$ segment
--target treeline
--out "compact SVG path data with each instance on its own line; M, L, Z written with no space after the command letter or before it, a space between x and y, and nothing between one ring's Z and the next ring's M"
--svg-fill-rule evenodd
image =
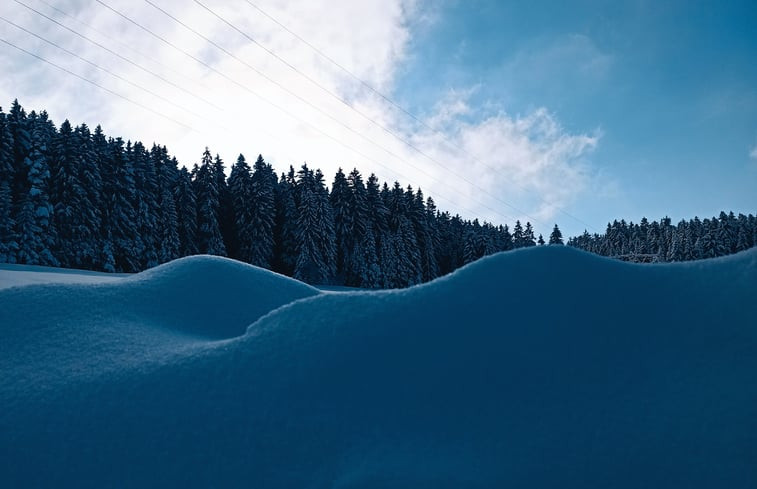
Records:
M649 222L645 217L637 224L617 220L608 225L604 234L590 234L585 231L582 235L568 240L568 245L598 254L636 262L667 262L697 260L727 255L748 249L757 244L757 218L751 214L747 215L721 212L719 216L701 220L697 217L688 221L682 220L676 225L672 225L670 218Z
M206 150L191 172L180 166L163 145L146 148L142 143L107 137L99 126L92 131L84 124L74 127L66 120L57 128L44 112L27 114L16 100L7 115L0 110L0 262L56 266L113 272L137 272L183 256L204 253L231 257L312 283L328 283L373 288L406 286L433 279L488 254L537 244L531 225L500 226L468 220L437 209L432 198L425 198L420 189L380 183L374 174L365 179L357 170L337 173L329 191L322 172L303 166L278 176L260 155L251 167L241 154L226 177L223 160Z

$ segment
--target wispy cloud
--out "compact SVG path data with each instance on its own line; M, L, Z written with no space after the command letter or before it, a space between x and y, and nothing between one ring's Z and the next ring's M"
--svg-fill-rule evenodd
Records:
M471 105L476 86L450 92L423 122L434 131L410 119L243 2L203 0L206 5L316 82L312 83L194 3L175 0L151 0L234 55L230 57L148 5L127 0L103 0L209 66L210 70L98 4L73 0L54 2L56 6L128 45L129 49L57 13L37 0L23 1L187 91L181 90L70 33L13 2L2 2L2 15L172 102L161 100L6 25L3 31L10 41L189 126L193 131L168 121L7 47L0 48L0 62L6 68L0 80L0 95L5 105L17 97L28 108L46 108L57 123L68 117L73 122L101 123L108 134L164 144L188 167L198 160L206 144L230 163L240 151L251 157L260 152L280 170L306 161L330 175L340 166L376 173L382 179L413 185L434 196L445 209L502 223L505 217L548 219L588 187L593 177L586 159L599 140L599 134L569 134L553 114L542 108L523 115L513 115L488 105ZM421 25L434 15L418 8L417 0L294 0L286 2L254 0L261 7L382 93L391 94L407 55L414 25ZM576 37L563 47L582 60L581 70L599 73L612 61L594 51L586 39ZM363 114L358 114L327 92L334 92ZM135 53L132 49L149 56L157 63Z
M473 122L469 120L470 111L477 110L466 103L473 91L452 92L437 108L437 112L428 120L443 127L440 132L420 131L414 139L430 153L446 161L455 162L453 168L456 174L475 181L475 185L467 185L469 204L481 215L496 219L489 208L501 209L513 218L548 221L554 217L559 209L571 203L576 196L585 191L595 177L586 160L601 138L599 131L593 134L572 134L566 131L548 110L540 108L524 115L512 115L502 111Z

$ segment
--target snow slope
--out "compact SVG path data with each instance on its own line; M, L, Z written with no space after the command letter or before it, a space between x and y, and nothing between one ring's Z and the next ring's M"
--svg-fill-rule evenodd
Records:
M722 259L673 265L634 265L608 260L564 247L544 247L491 256L429 284L399 291L324 294L280 276L222 259L185 259L113 284L30 286L0 292L0 486L151 487L471 487L757 487L757 249Z
M113 274L90 271L28 265L0 264L0 290L15 286L21 286L34 284L53 283L100 283L118 280L129 274Z

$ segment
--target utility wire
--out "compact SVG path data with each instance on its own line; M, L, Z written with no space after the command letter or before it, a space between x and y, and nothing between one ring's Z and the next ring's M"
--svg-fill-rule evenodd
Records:
M171 105L197 117L202 120L208 121L215 126L227 132L237 131L238 129L231 128L214 120L201 115L187 108L175 103L156 93L113 72L55 43L1 16L0 19L33 36L92 66L105 72L112 76L148 93L161 100ZM258 127L254 128L273 138L283 142L282 140L265 129ZM287 157L295 161L288 152L283 152ZM194 131L200 133L195 128Z
M14 44L0 37L0 41L41 61L82 80L124 100L167 120L192 131L199 132L194 128L171 117L118 93L103 86L98 83L65 68L40 56Z
M450 141L446 135L431 126L423 120L406 109L383 93L342 65L282 23L250 0L245 0L249 5L301 42L307 46L317 54L331 63L355 80L360 84L392 106L441 138L450 148L459 149L478 163L485 166L491 170L497 172L497 170L483 161L475 155L463 148L459 147ZM596 230L593 226L566 211L553 203L542 198L538 198L542 203L556 207L561 213L574 220L588 227ZM529 191L525 187L512 180L509 181L524 191Z
M299 100L347 130L399 160L404 162L404 159L396 153L377 143L363 134L341 121L298 94L290 90L278 82L234 54L172 15L149 0L144 0L150 5L191 32L210 44L228 56L234 59L278 87L285 92ZM456 192L460 193L460 190L447 182L438 178L424 169L411 164L412 167L435 181L451 189ZM152 35L168 44L174 46L172 44L141 25L137 24L141 28ZM209 68L234 83L241 86L238 82L236 82L214 68L209 66ZM136 24L136 22L111 8L114 11L131 22ZM190 53L183 53L195 59ZM251 91L248 87L242 86L247 91ZM106 5L100 0L95 0L104 5ZM259 95L253 92L258 98ZM271 102L266 100L267 104Z
M102 30L95 27L79 19L75 16L66 12L44 0L37 0L57 12L79 24L84 26L97 33L104 38L125 48L133 53L150 61L165 70L173 73L207 90L211 89L201 82L187 75L164 64L160 61L151 56L133 48L133 47L115 38Z
M198 0L192 0L197 4L206 10L211 14L256 45L323 91L373 124L429 160L470 185L485 194L504 205L540 224L547 226L539 220L529 215L524 211L496 196L491 194L485 189L465 176L456 172L431 156L402 136L378 122L368 115L354 107L341 97L299 69L243 31ZM144 0L150 3L149 0Z
M332 140L338 144L372 162L408 180L413 180L391 169L385 165L350 146L291 112L287 109L263 97L253 90L179 47L165 38L145 27L136 21L115 9L101 0L94 0L106 8L172 48L199 63L220 76L256 97L265 103L283 112L295 120L308 126L320 134ZM416 170L426 175L435 181L466 197L458 188L445 181L438 178L423 169L405 161L401 157L350 128L332 116L303 98L287 89L277 82L239 58L235 55L151 2L146 0L146 2L193 33L234 59L253 70L283 90L299 99L349 130L404 162ZM475 200L478 204L492 212L508 220L514 218L492 208L479 200ZM473 214L475 213L445 199L454 205Z
M76 58L106 73L155 97L165 102L198 118L202 119L204 117L199 114L171 101L149 89L131 81L73 52L11 21L0 15L0 19L22 31L43 41Z
M137 68L157 78L179 90L221 111L223 109L204 98L183 88L158 74L144 67L86 36L70 28L41 12L33 8L19 0L13 0L17 3L31 11L41 16L81 38L95 45Z

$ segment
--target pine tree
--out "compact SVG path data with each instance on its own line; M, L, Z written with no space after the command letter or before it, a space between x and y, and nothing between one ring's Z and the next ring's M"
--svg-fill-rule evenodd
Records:
M533 229L530 222L527 222L525 227L524 234L525 246L530 247L536 245L536 241Z
M27 186L27 180L28 166L24 163L30 152L32 147L31 138L31 133L26 113L17 100L14 100L6 119L11 138L13 155L12 159L13 171L13 183L11 187L12 199L15 209L15 214L18 214L23 199L25 199L28 191Z
M237 246L228 250L230 257L249 263L253 261L252 250L253 242L252 223L253 219L252 215L254 204L251 193L252 191L251 170L244 157L241 153L237 159L236 163L232 165L228 182L228 186L231 197L234 214L234 225L236 229Z
M523 228L519 220L516 220L516 223L514 227L512 236L513 246L515 249L520 248L526 246L526 241Z
M352 220L353 216L350 207L350 190L348 186L346 177L340 167L335 175L330 194L330 203L333 210L335 234L336 253L336 269L337 279L344 283L349 282L345 276L352 272L347 270L348 266L347 264L352 262L352 232L353 224Z
M430 281L438 276L438 265L436 258L431 228L433 225L433 218L430 219L426 211L423 193L419 188L414 196L410 188L406 195L408 201L409 217L410 221L414 228L418 245L420 260L421 281Z
M56 238L54 225L52 219L52 207L49 201L49 185L50 177L49 164L47 158L47 145L50 141L50 130L45 112L39 115L33 112L29 114L28 126L31 131L31 146L28 154L23 161L26 172L25 192L22 197L22 204L21 215L17 222L18 228L19 246L18 263L54 266L60 264L53 254Z
M173 190L173 194L177 209L177 232L179 240L179 256L191 256L199 253L198 238L198 231L197 202L190 173L186 168L181 168L178 172Z
M158 206L158 192L159 188L154 164L147 150L139 141L133 144L132 158L135 178L135 197L134 206L136 213L137 238L135 242L140 271L158 265L158 244L159 240L157 223L159 211Z
M555 224L551 234L550 235L549 240L549 244L552 245L563 245L563 239L562 234L557 224Z
M115 180L112 175L113 165L110 146L103 132L102 128L98 125L92 134L92 149L101 184L97 190L98 210L99 224L98 222L99 231L94 238L95 242L99 243L99 251L96 255L94 268L113 273L116 269L114 240L111 229L112 218L111 214L112 208L112 193Z
M296 233L297 247L297 258L293 277L308 283L326 283L334 276L336 259L335 238L333 216L327 192L323 182L323 177L319 170L314 173L304 164L298 174L295 197L298 213Z
M422 282L422 271L420 267L420 253L414 228L408 216L408 198L399 183L396 181L391 191L386 193L386 199L385 204L389 211L389 229L392 236L394 258L396 259L396 268L391 285L393 287L405 287ZM412 194L412 189L408 188L408 192Z
M108 239L112 244L115 271L122 272L136 272L140 270L140 258L138 254L136 210L133 205L136 201L136 186L132 156L133 150L131 142L127 142L125 149L122 138L108 140L109 154L105 163L107 167L105 173L107 177L104 182L105 195L107 196L107 215L106 224Z
M97 269L101 266L100 257L102 250L102 242L100 238L102 231L102 213L103 201L102 188L103 182L93 137L86 125L82 124L74 130L74 140L78 154L78 162L76 174L80 186L84 190L78 211L80 223L79 233L77 235L79 250L77 254L77 261L82 268L91 269Z
M212 164L212 172L218 195L218 205L216 213L219 227L223 243L223 252L217 253L226 257L228 248L234 249L238 247L238 239L234 225L234 214L231 195L228 188L225 174L224 163L217 153Z
M13 216L13 206L12 193L14 169L13 139L4 113L0 107L0 263L14 263L18 252L18 245L14 231L15 223Z
M260 154L254 165L250 180L251 184L250 192L251 202L251 226L250 230L251 246L250 263L263 268L271 268L274 250L274 231L276 216L275 194L276 190L276 176L271 166L266 163Z
M486 255L489 247L489 238L477 219L474 220L466 231L463 254L465 263L470 263L479 259Z
M376 247L376 241L370 216L367 190L358 169L353 169L347 178L349 192L348 197L351 226L346 265L346 284L366 288L375 288L380 287L382 278Z
M207 254L225 256L226 250L219 223L219 216L221 211L220 194L218 186L220 181L209 150L206 148L203 154L201 165L197 169L193 184L197 201L197 219L198 223L197 234L199 252Z
M75 236L80 229L79 216L79 211L83 207L81 202L85 197L85 190L81 185L76 175L76 158L78 150L73 134L73 129L67 119L61 124L59 132L52 143L50 200L54 203L53 212L53 219L58 232L57 253L61 266L69 268L79 268L83 266L77 258L79 244Z
M297 252L296 225L298 213L294 198L295 181L294 170L290 165L289 177L282 173L281 177L275 189L275 196L274 247L272 270L289 276L293 276L296 263Z
M424 264L424 280L429 281L441 276L437 250L441 246L436 206L434 200L430 196L426 199L424 228L425 235ZM420 197L423 197L419 190Z
M174 190L178 176L178 170L176 161L169 158L167 148L153 145L150 156L155 171L157 190L156 202L157 206L156 218L158 229L156 234L157 242L157 257L159 263L164 263L180 257L179 219Z
M367 206L370 211L369 216L372 233L375 243L375 247L379 269L376 287L390 287L390 276L396 269L396 258L393 253L394 248L391 235L389 229L388 216L389 212L385 204L385 200L382 198L378 180L375 174L371 174L368 179L366 185L366 196Z

